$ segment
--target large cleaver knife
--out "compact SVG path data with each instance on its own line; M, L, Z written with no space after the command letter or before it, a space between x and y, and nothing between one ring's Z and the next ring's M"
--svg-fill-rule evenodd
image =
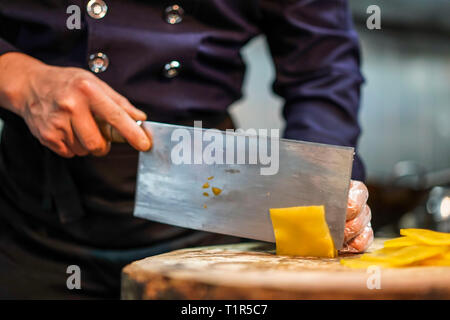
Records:
M296 206L325 205L326 219L336 247L341 249L343 241L347 201L354 152L353 148L281 139L274 135L256 135L252 132L234 133L219 131L206 131L197 127L186 127L153 122L142 122L143 129L150 131L153 137L153 145L150 151L140 153L139 158L136 197L134 215L148 220L188 228L271 242L276 242L268 209ZM267 159L263 161L257 156L256 164L254 149L250 151L256 144L258 152L273 156L271 165L276 168L274 161L278 161L278 171L274 174L262 174L262 168L268 168ZM239 165L237 158L246 153L245 162L241 157ZM212 163L208 155L218 156ZM213 141L215 148L210 148ZM220 157L224 159L221 164Z

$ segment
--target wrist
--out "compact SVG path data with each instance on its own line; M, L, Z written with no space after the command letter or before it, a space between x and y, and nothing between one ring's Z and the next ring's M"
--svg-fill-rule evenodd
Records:
M21 116L22 116L26 103L26 97L30 95L29 85L32 79L45 64L36 59L24 54L16 52L11 52L1 55L0 56L0 106L1 106Z

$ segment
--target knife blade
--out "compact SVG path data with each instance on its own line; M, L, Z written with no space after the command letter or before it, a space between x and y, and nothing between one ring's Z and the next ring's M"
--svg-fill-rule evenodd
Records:
M278 142L278 171L272 175L261 175L262 168L267 167L267 162L247 163L236 163L238 155L247 152L255 142L264 141L264 136L245 133L228 133L218 130L214 132L215 139L223 139L221 149L219 144L215 151L225 159L223 164L218 161L212 165L198 160L212 149L207 147L213 140L205 142L203 137L208 135L208 130L147 121L142 123L143 128L151 132L153 139L152 149L147 152L140 152L139 157L137 183L134 216L166 224L193 229L270 242L276 242L268 209L296 206L325 205L326 219L337 250L342 247L344 232L347 201L354 152L353 148L282 139L267 136L267 154L277 151L274 145ZM181 143L188 143L179 137L191 137L189 148L179 152ZM180 162L175 156L187 157L191 151L191 161ZM202 136L202 146L192 144L193 138ZM226 161L226 154L231 153L232 148L234 152L233 161ZM217 196L212 188L219 192Z

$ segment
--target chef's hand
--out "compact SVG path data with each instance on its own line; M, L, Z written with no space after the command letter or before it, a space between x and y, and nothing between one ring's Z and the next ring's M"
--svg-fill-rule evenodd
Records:
M137 150L146 151L151 147L151 142L144 130L137 125L136 120L146 120L146 115L130 104L128 100L116 92L104 82L89 72L79 68L49 66L29 56L19 53L8 53L0 56L0 105L21 116L25 121L33 135L44 145L63 157L83 156L89 154L100 156L107 154L111 144L104 139L94 119L97 118L108 123L113 127Z
M369 195L368 190L364 183L352 180L350 186L347 209L346 225L344 235L344 246L340 253L357 253L366 251L373 241L374 237L370 222L371 218L371 211L367 203L368 197Z

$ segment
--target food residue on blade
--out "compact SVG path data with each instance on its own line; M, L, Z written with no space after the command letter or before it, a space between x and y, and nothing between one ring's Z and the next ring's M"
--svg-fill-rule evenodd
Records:
M212 187L211 189L213 194L216 196L218 196L222 191L222 189L216 187ZM208 181L202 185L203 190L204 189L207 189L211 187ZM204 197L208 197L211 195L206 191L202 193ZM207 178L207 180L211 180L215 177L213 176L211 176ZM206 204L204 204L203 208L207 208Z
M233 174L236 173L240 173L240 170L236 169L226 169L225 172Z
M212 190L215 196L218 196L222 191L220 188L212 187Z

